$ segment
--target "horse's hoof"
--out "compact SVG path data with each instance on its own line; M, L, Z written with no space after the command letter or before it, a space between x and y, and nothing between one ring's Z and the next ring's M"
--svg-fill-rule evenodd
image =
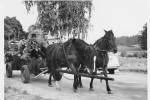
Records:
M89 88L89 91L94 91L94 89L93 88Z
M50 87L54 87L52 85L48 85Z
M74 92L77 92L77 89L73 89Z
M108 94L113 94L113 92L109 91L108 90Z

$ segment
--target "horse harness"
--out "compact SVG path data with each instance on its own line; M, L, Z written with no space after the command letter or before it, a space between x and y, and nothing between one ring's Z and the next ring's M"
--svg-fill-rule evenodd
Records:
M65 55L65 58L69 66L70 64L68 60L70 60L70 59L75 59L76 57L75 55L69 55L69 54L66 54L65 49L64 49L64 45L62 45L62 47ZM81 61L83 62L84 65L86 65L85 60L82 59L81 56L78 53L73 45L72 45L72 41L71 44L69 45L69 48L68 48L67 52L69 52L71 50L71 45L74 49L75 50L79 58L80 58ZM87 48L90 47L90 45L86 47L84 50L84 56L85 56L85 52ZM72 40L73 41L73 40Z

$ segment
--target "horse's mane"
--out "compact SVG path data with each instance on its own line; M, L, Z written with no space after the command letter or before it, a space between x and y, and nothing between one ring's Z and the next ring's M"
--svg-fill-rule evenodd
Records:
M85 45L90 45L88 44L83 40L74 38L72 39L70 39L66 42L65 43L69 42L68 43L81 42Z
M108 36L113 35L114 36L113 32L111 31L113 30L109 30L104 36L95 41L95 44L94 42L93 46L100 42L100 41Z
M100 39L99 37L98 41L97 39L93 45L94 46L100 42L103 38L102 36Z

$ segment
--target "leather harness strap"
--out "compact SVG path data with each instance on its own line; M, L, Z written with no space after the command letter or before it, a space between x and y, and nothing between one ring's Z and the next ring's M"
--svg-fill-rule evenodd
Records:
M69 63L67 54L66 53L64 47L64 43L62 46L64 52L65 58L67 62L68 65L73 72L74 74L78 75L77 71L75 69L74 65L70 63ZM71 48L72 42L71 43L69 46L69 49ZM67 51L69 52L69 50Z
M73 66L69 63L68 59L68 55L67 57L68 54L66 54L64 47L64 44L62 45L65 57L65 58L67 61L67 63L71 69L72 71L73 69L74 74L77 73L74 66L73 64ZM79 56L80 60L84 63L85 66L86 64L85 62L78 53L76 50L78 56ZM67 49L68 53L70 49L71 49L71 45L76 51L75 47L72 45L72 40L71 43L69 46L68 51ZM90 46L87 46L84 51L84 55L85 57L85 53L86 49ZM79 74L77 74L77 75L78 75Z

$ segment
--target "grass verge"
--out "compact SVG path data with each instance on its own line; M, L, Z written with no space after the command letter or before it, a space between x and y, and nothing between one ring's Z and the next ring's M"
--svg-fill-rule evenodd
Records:
M147 59L145 58L138 58L132 57L134 58L124 57L119 57L119 62L120 64L119 71L123 71L134 72L142 72L147 73Z

